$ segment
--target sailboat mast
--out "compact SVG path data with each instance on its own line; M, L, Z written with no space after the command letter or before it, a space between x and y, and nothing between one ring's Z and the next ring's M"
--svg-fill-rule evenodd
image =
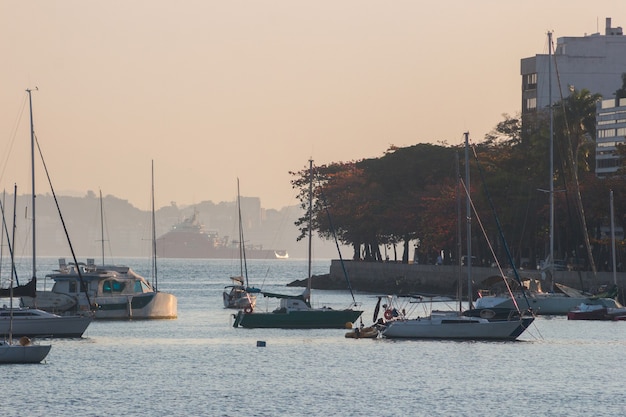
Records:
M100 205L101 225L101 240L102 264L103 266L105 261L104 256L104 229L103 225L104 221L103 214L103 205L102 194L101 190L99 191L100 197Z
M36 240L35 199L35 142L34 127L31 89L27 89L27 91L29 98L30 123L31 141L31 184L32 228L32 278L36 280Z
M312 262L312 211L313 189L313 161L311 158L309 161L309 181L309 194L308 223L308 275L307 286L308 294L312 293L311 292Z
M152 219L151 217L152 225L152 256L153 278L153 286L155 291L158 291L157 263L156 238L155 210L154 183L154 162L152 159L151 164L151 203Z
M466 193L466 210L467 232L466 244L467 248L467 256L466 261L468 285L468 297L469 309L473 309L472 288L472 263L471 226L471 202L469 193L470 187L469 151L469 132L464 132L465 140L465 175L467 192Z
M614 207L613 190L610 190L610 219L611 233L612 255L612 266L614 285L617 286L616 263L616 249L615 236L614 213Z
M548 66L549 120L549 150L550 154L549 189L550 220L549 237L549 269L551 280L551 292L554 291L554 232L555 225L554 192L554 137L553 132L554 128L553 123L552 81L552 32L548 32Z
M240 270L241 277L245 277L245 284L247 288L249 285L247 269L247 263L245 249L245 244L243 228L243 222L241 208L240 187L239 178L237 178L237 198L238 216L239 232Z

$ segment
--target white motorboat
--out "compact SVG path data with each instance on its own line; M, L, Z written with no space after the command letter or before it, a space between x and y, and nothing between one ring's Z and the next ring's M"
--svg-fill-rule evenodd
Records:
M60 294L70 297L75 301L75 306L68 310L82 314L92 311L95 319L172 319L177 317L177 300L175 296L164 292L156 291L146 279L127 266L109 265L99 266L95 264L93 259L88 259L87 264L66 264L64 259L59 259L59 270L46 276L55 281L51 291L37 291L36 298L22 297L23 305L36 307L43 310L52 311L58 308L57 300Z

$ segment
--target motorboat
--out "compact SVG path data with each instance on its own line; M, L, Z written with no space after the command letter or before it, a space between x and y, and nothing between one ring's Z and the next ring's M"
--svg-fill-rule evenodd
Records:
M177 298L171 294L155 290L147 280L127 266L111 265L96 265L93 259L88 259L87 264L66 264L65 259L59 259L59 269L46 277L55 281L51 291L37 291L36 298L22 297L22 305L36 307L45 311L74 312L81 314L92 312L95 319L172 319L177 317ZM60 311L57 301L61 295L72 298L75 302L73 307L67 310Z
M567 313L568 320L588 320L611 321L624 320L626 317L626 308L613 298L598 298L581 304Z

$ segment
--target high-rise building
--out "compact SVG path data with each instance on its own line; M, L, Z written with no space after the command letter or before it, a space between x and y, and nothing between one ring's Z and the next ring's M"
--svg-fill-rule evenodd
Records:
M553 103L560 101L568 96L573 89L579 90L586 89L593 94L600 93L604 100L598 106L597 128L599 128L596 152L597 167L596 174L601 175L617 170L619 160L614 153L616 142L624 142L624 119L626 108L626 103L615 103L615 92L622 87L622 74L626 72L626 38L621 27L612 27L610 18L606 18L606 22L604 34L596 33L579 37L559 37L553 52L553 59L550 64L548 53L521 59L522 91L522 116L529 115L547 107L551 98Z
M622 163L621 158L615 153L617 144L622 144L626 143L626 98L612 99L603 100L597 104L596 119L596 175L600 177L612 174L618 170Z
M552 78L552 102L557 102L568 95L572 87L578 90L587 89L593 94L600 93L604 99L611 98L617 89L621 88L622 82L621 76L626 70L626 38L621 27L611 28L611 18L606 18L605 35L597 33L580 37L563 37L557 38L557 46L553 49ZM545 108L549 103L549 86L548 59L548 53L521 59L522 91L522 114Z

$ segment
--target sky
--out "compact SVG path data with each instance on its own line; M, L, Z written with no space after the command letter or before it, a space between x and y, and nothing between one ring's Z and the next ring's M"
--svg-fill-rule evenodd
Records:
M480 141L507 115L517 115L521 108L520 59L547 52L547 31L554 31L554 38L604 32L605 17L612 17L612 27L626 27L626 1L614 0L503 1L499 0L396 1L200 0L166 1L162 0L0 0L0 187L10 192L17 183L18 194L30 194L30 132L26 89L39 89L32 93L35 132L56 193L81 196L90 191L123 198L142 210L149 210L151 195L151 166L154 162L155 207L176 203L179 207L206 201L234 201L239 179L242 196L259 196L263 207L277 209L297 203L288 172L307 168L309 158L317 164L381 157L390 146L410 146L418 143L461 144L466 131L474 141ZM36 193L50 193L40 162L36 164Z

